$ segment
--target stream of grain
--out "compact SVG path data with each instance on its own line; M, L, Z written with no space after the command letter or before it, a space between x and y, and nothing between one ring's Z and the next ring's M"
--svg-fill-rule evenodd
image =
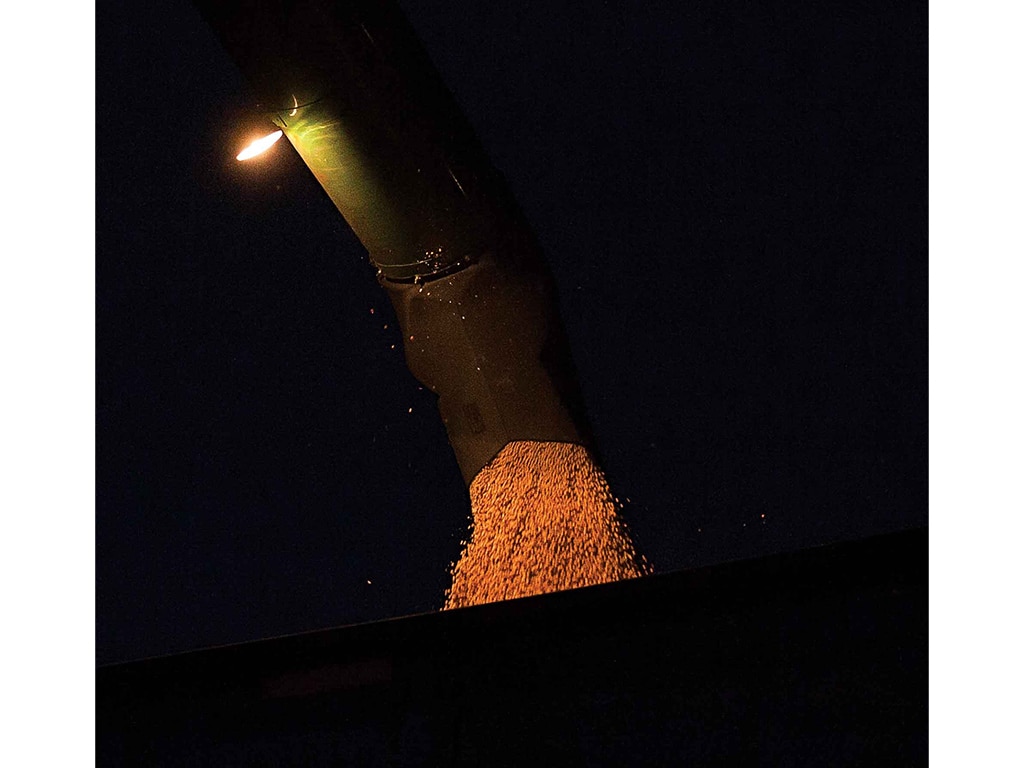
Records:
M618 512L619 507L603 473L587 449L576 444L544 442L514 442L509 444L475 477L470 487L472 518L470 537L452 571L452 585L446 595L445 609L510 599L636 577L651 572L648 564L636 551Z

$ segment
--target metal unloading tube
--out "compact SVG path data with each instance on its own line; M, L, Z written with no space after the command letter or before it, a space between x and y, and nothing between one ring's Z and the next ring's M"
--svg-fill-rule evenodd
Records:
M440 411L466 484L511 441L591 443L557 305L554 285L535 240L499 173L494 169L394 0L193 0L261 99L260 107L279 126L364 245L394 305L402 330L407 364L416 377L438 395Z

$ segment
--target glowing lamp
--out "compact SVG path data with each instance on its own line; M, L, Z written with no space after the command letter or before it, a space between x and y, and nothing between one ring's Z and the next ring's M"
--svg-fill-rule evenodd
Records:
M279 140L283 134L282 130L277 130L250 143L242 152L237 155L236 159L240 161L245 161L263 153L267 150Z

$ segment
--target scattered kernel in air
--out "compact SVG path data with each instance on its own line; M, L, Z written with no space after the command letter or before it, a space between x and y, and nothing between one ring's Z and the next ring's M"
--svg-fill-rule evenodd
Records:
M375 312L375 309L371 307L370 309L370 313L372 316Z
M413 408L411 406L408 410L408 413L412 413L413 412Z

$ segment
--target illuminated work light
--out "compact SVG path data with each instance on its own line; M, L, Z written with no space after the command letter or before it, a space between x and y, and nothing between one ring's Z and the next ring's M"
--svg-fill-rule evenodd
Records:
M240 161L245 161L263 153L278 141L282 137L283 133L280 129L273 132L254 141L247 146L242 152L237 155L236 159Z

